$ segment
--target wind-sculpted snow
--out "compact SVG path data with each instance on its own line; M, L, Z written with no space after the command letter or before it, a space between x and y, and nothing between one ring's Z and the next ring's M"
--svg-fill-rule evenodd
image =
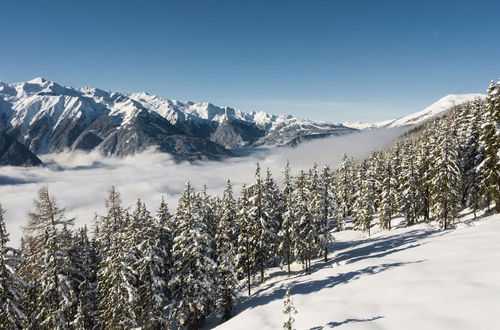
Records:
M234 317L216 328L236 330L242 329L279 329L287 317L282 312L285 291L290 287L296 310L294 328L315 330L335 328L346 329L435 330L450 329L493 329L497 327L498 309L500 302L500 264L496 261L500 259L500 216L496 215L473 221L469 213L453 229L442 231L427 223L377 233L369 237L357 231L349 230L333 233L335 240L331 247L333 251L328 262L316 261L311 275L304 275L300 265L296 264L292 276L288 278L285 271L275 268L268 271L269 278L264 284L254 287L254 294L249 298L243 293ZM213 318L206 328L212 328L217 324Z
M132 205L139 197L147 203L148 208L155 210L163 194L166 198L171 209L175 209L178 196L182 191L186 182L190 180L196 189L200 189L207 184L209 194L221 194L226 180L230 178L237 190L245 183L251 183L254 179L255 163L260 162L262 169L269 167L276 178L280 181L285 162L289 159L293 172L309 168L315 160L320 167L326 164L336 168L345 152L357 159L363 159L373 148L384 148L394 141L403 131L400 129L376 130L306 142L294 148L258 148L252 151L249 156L226 159L224 162L211 161L187 162L175 162L170 155L149 150L142 153L121 158L103 157L99 152L50 154L41 158L48 166L39 168L0 167L0 201L6 210L6 221L13 242L17 242L21 235L21 226L26 225L26 213L31 207L31 202L41 185L48 185L51 193L59 200L61 205L67 206L68 215L77 217L76 225L90 224L96 211L102 213L104 209L104 200L110 188L114 186L121 192L125 205Z

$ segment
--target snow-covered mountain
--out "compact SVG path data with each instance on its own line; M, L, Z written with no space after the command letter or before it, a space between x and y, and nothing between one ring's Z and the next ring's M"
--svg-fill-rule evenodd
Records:
M482 99L486 96L482 94L450 94L440 99L431 105L418 112L396 119L372 123L354 122L347 122L343 123L345 126L357 129L369 129L386 127L389 128L411 126L419 124L432 118L443 114L452 107L471 101L478 99Z
M16 139L37 155L68 150L83 150L88 151L96 149L107 155L121 156L141 151L152 146L171 154L179 160L218 159L233 155L231 149L264 145L294 145L303 140L333 135L350 133L356 130L337 124L310 121L286 116L277 116L261 112L246 112L227 107L219 107L209 103L180 102L166 99L143 92L130 94L117 93L93 88L79 88L65 87L42 78L36 78L27 82L11 83L0 83L0 129Z

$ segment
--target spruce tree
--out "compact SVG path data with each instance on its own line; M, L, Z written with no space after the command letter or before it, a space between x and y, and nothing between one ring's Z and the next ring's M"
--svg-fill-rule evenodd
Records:
M167 316L164 312L167 302L167 265L169 252L165 250L165 246L161 244L162 225L149 212L143 202L134 213L139 214L140 223L137 233L138 240L135 248L137 255L137 261L135 264L136 273L138 284L138 308L136 308L138 316L142 329L159 329L168 328L169 324Z
M336 185L337 189L337 201L338 205L337 224L337 231L342 231L345 227L345 223L347 218L350 214L352 208L354 187L353 186L353 161L344 154L342 161L337 171L337 181Z
M311 261L315 245L315 240L317 236L315 229L312 213L309 208L311 195L308 189L306 174L302 170L297 177L295 184L295 188L292 194L291 199L293 204L292 209L293 217L296 219L294 223L295 224L294 233L299 238L295 240L294 252L300 260L304 266L307 274L310 274Z
M74 276L77 287L77 307L76 314L72 323L72 327L78 329L95 329L98 325L97 321L98 315L98 309L97 302L98 298L97 289L97 267L98 263L97 252L95 246L89 238L86 227L77 230L70 252L70 256L73 261L73 268Z
M99 243L102 248L97 276L99 295L99 323L101 328L110 329L129 329L137 326L137 317L136 312L138 299L136 269L136 255L130 249L132 218L121 206L120 194L113 187L106 201L107 214L100 219L101 225ZM106 233L108 241L104 241Z
M238 202L238 210L237 214L239 231L237 249L238 249L237 256L237 266L238 272L242 277L246 277L248 294L249 296L251 293L251 278L254 272L256 264L255 259L255 247L256 243L255 240L257 227L254 221L254 217L249 216L251 207L249 197L248 188L244 185L241 190Z
M400 180L401 184L400 199L400 209L405 218L407 226L415 224L417 220L418 211L419 193L420 190L419 181L417 163L415 152L415 147L413 141L406 141L402 149L402 156L401 175Z
M205 318L212 310L214 299L213 295L216 291L215 277L216 273L216 264L211 257L213 253L212 248L213 237L210 236L207 221L203 216L201 200L188 183L178 202L176 218L176 234L172 251L173 261L172 278L168 284L172 293L171 311L171 321L174 322L174 327L199 328Z
M432 179L431 194L431 210L434 217L440 224L442 229L447 229L450 224L457 216L460 203L459 188L460 183L459 170L457 164L457 157L456 142L449 126L444 120L441 120L437 134L437 142L434 148L433 154L434 162L431 168Z
M478 167L482 173L481 188L481 194L488 205L493 201L495 204L496 213L500 213L500 128L500 88L499 84L491 83L488 89L486 104L486 114L481 129L481 133L480 137L483 159L481 163Z
M291 178L289 162L287 161L283 174L283 186L282 193L283 199L282 224L278 235L279 241L278 251L280 255L287 264L288 277L291 275L291 264L293 260L293 249L296 237L294 232L295 224L295 220L293 212L293 203L291 199L293 189L292 178Z
M217 297L216 306L220 317L224 320L228 320L231 316L232 311L236 298L236 292L238 288L238 281L235 269L235 263L234 256L236 252L235 240L236 226L236 217L235 202L232 191L232 185L228 179L223 195L222 202L222 212L216 233L215 238L217 254Z
M26 316L22 308L22 300L28 288L27 283L19 276L19 266L23 261L20 257L20 251L8 246L9 238L9 234L7 233L4 218L4 211L0 203L0 329L22 329L26 321Z

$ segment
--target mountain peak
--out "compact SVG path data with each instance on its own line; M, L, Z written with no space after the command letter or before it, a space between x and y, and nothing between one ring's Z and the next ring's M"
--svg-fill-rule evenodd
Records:
M47 82L47 80L45 78L41 77L36 77L26 82L33 84L43 84Z

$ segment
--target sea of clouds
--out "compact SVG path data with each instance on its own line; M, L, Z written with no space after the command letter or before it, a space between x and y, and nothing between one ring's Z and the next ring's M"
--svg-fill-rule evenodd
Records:
M210 194L221 194L227 179L231 180L237 192L244 183L253 183L256 162L260 163L263 176L267 167L280 183L283 169L288 159L292 168L292 173L308 169L315 161L321 167L327 164L334 168L338 167L344 152L358 160L367 156L372 150L385 148L402 133L404 129L380 129L306 142L294 148L277 147L257 149L248 156L231 158L219 162L209 161L191 163L185 162L175 163L169 155L151 150L132 156L121 158L112 158L104 157L97 152L87 153L64 153L44 155L41 159L50 164L45 167L28 168L16 167L0 167L0 202L6 211L5 217L12 245L17 245L22 234L22 228L27 222L27 214L32 208L32 202L41 186L48 185L50 193L55 196L60 206L66 207L67 217L74 217L77 227L93 222L95 213L104 214L104 201L111 187L115 186L121 194L124 206L134 205L138 197L147 204L149 210L154 213L163 195L169 205L171 212L175 210L178 196L183 190L187 181L191 182L195 189L202 189L205 184Z

